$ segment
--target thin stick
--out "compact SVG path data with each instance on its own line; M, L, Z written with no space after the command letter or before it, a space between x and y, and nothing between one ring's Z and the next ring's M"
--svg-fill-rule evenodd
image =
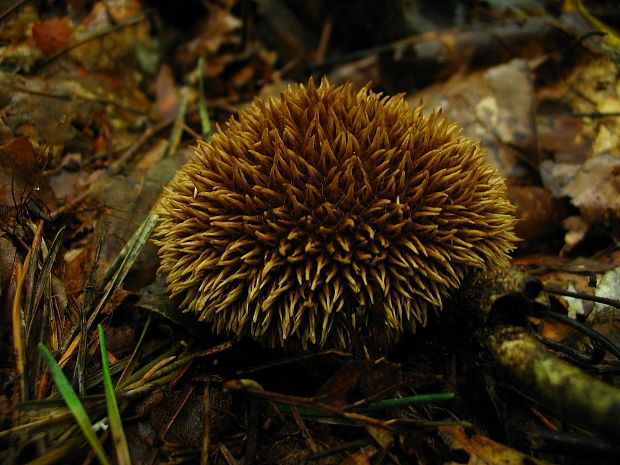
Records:
M84 95L74 94L71 95L48 92L31 89L0 80L0 84L16 92L34 95L67 101L80 100L102 105L110 105L127 112L143 116L147 116L145 112L131 107L119 102L110 99L99 97L92 97Z
M18 0L12 5L0 14L0 21L3 21L4 19L15 11L24 4L30 0Z
M575 328L579 330L594 340L598 341L609 352L619 359L620 359L620 348L609 339L599 332L588 326L581 323L576 320L554 312L548 311L543 311L540 316L555 319Z
M209 461L209 453L211 434L211 425L209 416L210 412L210 389L208 384L204 389L203 394L203 411L204 409L203 438L201 448L200 465L208 465Z
M577 298L607 305L620 309L620 301L613 299L586 294L584 293L567 291L553 287L545 287L544 289L547 293Z
M165 120L153 126L148 127L139 138L120 158L110 165L109 170L110 174L118 174L122 172L125 167L140 150L153 136L173 123L173 120Z
M310 432L304 422L299 412L299 411L295 405L290 405L290 412L308 447L313 454L319 453L319 449Z

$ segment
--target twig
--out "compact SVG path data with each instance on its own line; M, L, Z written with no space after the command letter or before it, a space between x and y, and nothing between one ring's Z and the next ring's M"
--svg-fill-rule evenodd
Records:
M317 49L315 53L314 62L319 63L326 59L325 58L327 51L333 28L333 16L328 16L323 25L320 36L319 43Z
M584 293L567 291L554 287L545 287L544 289L547 293L565 296L568 297L572 297L604 304L620 309L620 301L613 299L586 294Z
M253 465L256 461L256 455L258 444L259 410L259 400L256 398L251 398L250 401L247 417L246 443L245 452L244 465Z
M166 120L168 121L163 121L153 126L148 127L142 134L138 140L117 160L109 166L109 172L112 174L118 174L122 172L125 167L131 160L134 156L153 136L173 123L173 120Z
M75 99L102 105L110 105L124 111L143 116L147 116L145 112L126 105L113 100L101 97L92 97L84 95L74 95L60 94L44 91L31 89L10 83L3 80L0 84L13 91L44 97L68 101L71 101Z
M388 54L397 58L406 53L409 59L413 61L412 65L428 67L426 71L445 76L467 64L479 66L500 62L519 55L519 51L529 46L533 40L537 40L548 50L558 46L570 35L547 20L539 18L531 18L525 21L511 21L489 27L455 28L449 30L432 32L406 38L390 43L341 55L329 57L322 61L311 66L310 71L315 73L335 65ZM371 65L378 66L374 61ZM505 44L511 44L509 49ZM448 35L450 40L445 40Z
M343 409L327 403L318 401L316 399L282 394L263 390L258 388L248 387L240 380L231 380L224 384L224 390L243 392L256 397L274 401L280 404L312 407L332 415L346 419L350 421L368 426L372 426L392 431L394 430L387 422L361 414L343 411Z
M521 327L506 326L495 328L486 336L486 346L493 359L494 364L526 394L556 414L563 420L580 424L604 436L617 441L620 437L620 419L617 414L620 410L620 390L600 380L589 375L580 369L554 356L535 338Z
M183 126L186 114L187 106L187 96L182 96L176 118L174 122L173 128L163 153L162 158L167 158L170 154L175 152L179 144L183 130Z
M165 440L169 431L176 420L178 416L185 407L190 398L193 393L194 388L190 387L185 394L178 405L178 407L172 416L172 417L166 426L161 434L161 438Z
M69 201L48 214L53 221L73 208L79 204L91 194L90 190L87 189Z
M202 442L201 446L200 465L208 465L209 461L209 453L211 434L211 424L209 416L210 414L210 389L208 384L204 389L203 394L203 404L204 416Z
M567 324L579 330L594 340L599 342L605 349L619 359L620 359L620 348L609 339L594 329L576 320L558 313L549 311L540 312L542 317L551 318Z
M302 461L302 465L304 465L311 461L314 461L328 456L337 454L344 451L352 449L357 449L365 446L369 444L369 439L362 439L350 442L319 452L312 454L307 457Z
M238 465L238 463L228 448L224 443L220 442L219 445L219 449L224 459L228 464L229 465Z
M571 433L543 430L535 434L531 432L528 436L534 447L539 450L555 452L564 455L575 454L582 457L588 457L590 463L595 462L598 458L617 459L620 455L620 446L600 439L595 437Z
M23 5L29 1L30 0L18 0L16 2L1 13L0 14L0 22L4 20L4 19L15 11Z
M539 334L536 334L537 339L545 345L553 350L565 355L565 357L569 359L574 363L583 367L589 367L594 363L592 358L580 352L561 343L545 337Z
M319 449L311 434L300 415L299 411L295 405L290 405L290 411L292 416L306 443L306 444L312 453L315 454L319 451Z
M289 357L272 361L244 369L238 370L236 373L237 376L243 376L260 371L284 365L300 363L298 362L318 357L333 356L345 358L350 358L353 356L349 353L334 349L331 349L312 354L307 354L293 357Z
M143 325L142 331L138 340L126 365L118 379L115 387L116 391L119 391L124 382L128 379L131 373L134 368L140 352L141 353L146 333L151 323L153 314L149 312L146 322Z
M570 116L577 117L588 117L595 118L616 117L620 117L620 112L576 112L574 113L570 113Z

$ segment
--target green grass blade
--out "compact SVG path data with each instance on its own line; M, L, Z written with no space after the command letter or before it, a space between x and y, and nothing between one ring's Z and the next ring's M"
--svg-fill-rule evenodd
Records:
M204 83L204 75L205 61L203 57L200 57L198 61L199 81L199 113L201 122L202 134L205 140L209 140L212 132L212 127L208 113L206 103Z
M106 465L110 465L102 446L97 436L94 431L89 418L83 406L73 388L53 356L44 344L39 343L37 347L47 362L52 378L71 412L101 464Z
M441 393L418 395L399 398L389 399L379 401L366 405L368 406L353 409L353 411L360 413L402 408L410 406L442 401L450 400L454 398L456 394L449 392L451 393Z
M158 221L158 214L151 212L117 255L102 279L96 294L97 302L93 302L84 309L88 316L86 330L90 329L102 308L106 305L121 285L149 238ZM63 352L72 343L80 325L78 320L70 330L68 338L62 348Z
M104 290L102 297L96 306L95 317L121 285L149 238L159 219L156 213L151 212L121 250L107 272L102 281L102 286ZM91 327L90 320L88 327Z
M113 385L108 362L104 333L100 323L97 327L99 338L102 360L103 381L109 422L119 465L132 465L127 442L121 419Z
M388 399L375 402L363 407L351 408L349 412L363 414L379 411L402 408L410 406L450 400L455 397L455 393L438 393L434 394L429 394L412 396L400 398ZM305 417L318 417L329 416L329 414L319 408L299 406L297 408L300 414ZM278 409L284 413L290 413L290 408L286 405L279 404ZM246 387L256 388L251 385L252 380L242 380Z

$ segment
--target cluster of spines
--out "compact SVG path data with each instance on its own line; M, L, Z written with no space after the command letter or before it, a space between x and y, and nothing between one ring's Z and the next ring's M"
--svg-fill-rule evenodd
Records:
M506 198L504 184L476 143L460 135L457 126L447 123L438 112L425 116L420 105L411 111L401 96L388 98L364 88L356 93L350 85L335 87L324 80L320 85L297 86L268 101L257 100L215 134L209 143L199 142L193 159L182 168L164 194L157 240L170 294L181 297L181 308L194 311L217 331L252 337L272 347L349 346L353 333L383 331L390 340L426 321L428 310L440 308L446 296L459 286L469 267L481 268L506 265L515 240L513 208Z

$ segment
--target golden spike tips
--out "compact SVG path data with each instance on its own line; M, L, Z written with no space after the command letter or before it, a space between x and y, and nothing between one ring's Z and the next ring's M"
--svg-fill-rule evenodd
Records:
M427 314L440 308L446 296L457 288L470 268L484 269L508 262L508 255L514 248L514 209L507 199L503 180L485 159L484 151L436 112L424 116L421 106L411 109L401 96L385 97L366 88L355 92L352 85L334 86L324 79L317 87L314 81L290 87L275 99L254 102L216 132L208 143L199 141L193 159L184 166L163 194L156 240L170 294L180 297L182 309L195 312L217 332L232 332L239 337L249 336L268 346L292 349L318 346L348 349L353 334L380 332L387 342L395 341L403 330L413 330L427 321Z

